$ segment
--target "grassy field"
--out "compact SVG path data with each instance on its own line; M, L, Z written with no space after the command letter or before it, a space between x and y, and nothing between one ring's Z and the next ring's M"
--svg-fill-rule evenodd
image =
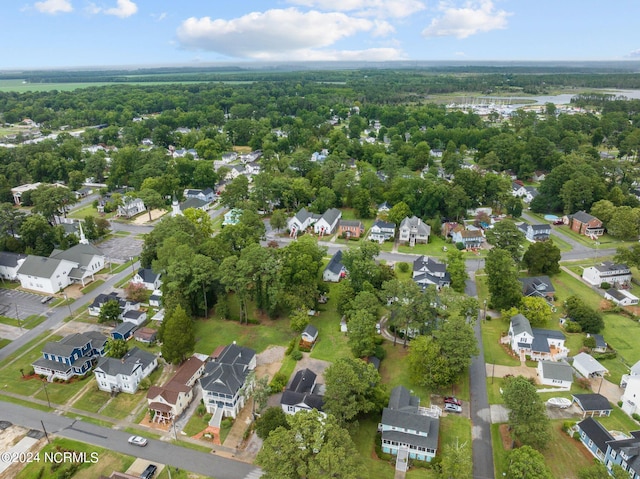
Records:
M507 353L507 348L498 342L503 332L509 331L509 323L499 318L494 319L485 321L481 325L482 331L484 354L485 362L495 364L507 366L517 366L520 364L519 359L513 357Z
M311 353L311 357L329 361L334 361L339 358L346 357L351 357L351 352L348 346L346 334L340 331L340 316L336 310L336 296L337 284L332 283L329 287L328 302L319 308L319 315L311 318L310 323L317 327L319 332L318 340Z
M90 374L82 379L73 378L72 382L65 383L38 381L37 378L31 381L40 382L40 388L33 396L33 397L47 402L47 395L51 403L63 405L68 403L70 399L78 393L81 389L94 380L93 374ZM46 383L46 391L44 386Z
M628 368L640 359L640 350L637 346L638 339L640 338L640 324L626 316L618 314L604 314L604 319L605 327L602 334L608 344L618 352L618 357L614 359L604 360L600 362L609 369L610 373L608 379L618 385L622 375L628 373Z
M27 329L31 329L35 327L44 321L47 317L36 315L32 315L28 317L20 320L13 318L0 316L0 323L6 324L11 326L20 327Z
M41 458L47 452L51 453L59 451L85 452L87 457L87 462L78 464L77 471L68 476L64 475L65 471L70 471L74 464L70 462L64 462L58 465L57 463L43 461L30 463L17 475L17 479L29 479L63 477L72 477L76 479L93 479L102 475L108 476L114 471L124 471L130 467L135 458L117 453L107 449L67 439L57 438L52 440L51 444L45 445L41 452ZM91 458L95 458L95 463L92 463Z

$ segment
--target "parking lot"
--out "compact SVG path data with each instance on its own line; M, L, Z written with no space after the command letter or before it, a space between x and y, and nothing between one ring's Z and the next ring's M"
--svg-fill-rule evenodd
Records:
M43 304L42 301L46 296L31 293L23 291L15 290L0 289L0 315L23 320L30 316L37 315L45 315L51 308L51 303Z
M123 263L130 260L130 258L138 256L142 249L143 241L129 236L123 237L113 236L107 240L96 245L111 262L118 263Z

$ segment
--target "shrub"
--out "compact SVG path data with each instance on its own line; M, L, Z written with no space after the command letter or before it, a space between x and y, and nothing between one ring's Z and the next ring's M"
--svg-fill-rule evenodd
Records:
M409 264L405 262L401 262L397 264L398 270L403 273L406 273L409 269Z
M579 323L572 321L569 320L564 323L564 328L567 333L578 333L582 332L582 329Z
M303 357L303 353L299 350L293 350L291 354L291 358L297 361L301 360Z
M613 359L617 357L617 352L615 351L606 351L608 352L600 353L592 353L593 357L598 360Z
M221 420L221 428L231 428L231 427L233 424L233 419L229 417L227 417Z
M633 419L639 422L640 422L640 414L636 413L633 413L632 416Z
M465 249L464 243L460 242L457 242L455 245L457 249L461 251Z
M144 391L149 389L151 385L151 382L149 378L147 377L146 377L142 379L139 384L139 389Z
M277 392L282 391L286 386L288 378L284 373L278 372L274 376L269 385L272 391Z
M573 427L575 423L574 421L564 421L562 427L563 431L567 432L568 433Z
M585 337L583 341L583 345L588 348L592 349L596 347L596 341L595 337L591 336L587 336L589 337Z
M286 350L285 351L285 355L290 355L294 348L295 347L297 338L293 338L290 342Z
M602 282L600 287L604 290L607 290L611 288L611 285L607 282Z
M618 407L622 407L623 403L620 399L617 403Z

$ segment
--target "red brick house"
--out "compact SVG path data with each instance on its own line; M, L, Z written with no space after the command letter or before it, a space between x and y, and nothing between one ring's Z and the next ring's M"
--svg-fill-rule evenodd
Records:
M338 233L340 236L344 236L348 238L359 238L363 234L365 230L364 226L362 222L357 220L340 220L338 229Z
M569 216L569 224L571 229L577 233L588 236L600 236L604 234L604 229L602 221L584 211L579 211L574 214Z

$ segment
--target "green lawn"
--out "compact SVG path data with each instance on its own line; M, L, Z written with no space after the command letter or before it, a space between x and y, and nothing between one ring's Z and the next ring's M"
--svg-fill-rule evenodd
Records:
M79 398L73 403L73 407L75 408L94 413L98 413L98 412L110 398L110 394L106 392L99 390L97 384L95 383Z
M561 271L560 273L552 277L552 281L555 287L557 300L555 304L562 305L567 298L574 295L579 296L586 304L595 309L599 309L600 305L601 297L588 286L580 280L569 275L568 273Z
M4 338L0 338L0 349L11 343L11 340Z
M508 345L502 345L499 341L503 332L507 332L509 328L509 324L500 318L483 321L481 327L482 331L484 354L485 362L495 364L507 366L518 366L520 363L519 359L515 358L508 353Z
M620 431L628 435L632 431L640 430L640 425L625 413L616 405L614 405L611 415L608 417L598 417L597 419L608 431Z
M348 346L346 334L340 331L340 316L336 310L337 284L329 284L328 302L319 308L319 315L310 318L310 323L317 327L319 332L318 340L311 353L311 357L334 362L338 358L353 356Z
M99 280L94 281L85 287L81 289L82 294L86 294L94 290L100 286L105 282L101 279L97 279Z
M41 400L46 401L47 399L47 394L51 403L63 405L68 403L71 398L90 382L94 380L93 374L89 374L88 376L81 380L74 378L71 383L48 382L41 381L41 386L46 383L46 392L44 387L42 387L35 393L34 397Z
M39 324L46 320L46 317L37 315L32 315L25 318L17 319L4 316L0 316L0 323L16 327L21 327L25 329L31 329L35 327Z
M429 239L429 243L425 244L416 244L413 248L405 245L399 245L398 252L420 255L427 255L435 257L446 257L446 252L443 251L443 247L454 248L455 246L445 241L442 237L433 235ZM473 253L466 253L466 259L476 256Z
M124 419L131 413L140 402L146 400L146 391L139 390L135 394L121 393L115 397L111 398L100 414L116 419Z

